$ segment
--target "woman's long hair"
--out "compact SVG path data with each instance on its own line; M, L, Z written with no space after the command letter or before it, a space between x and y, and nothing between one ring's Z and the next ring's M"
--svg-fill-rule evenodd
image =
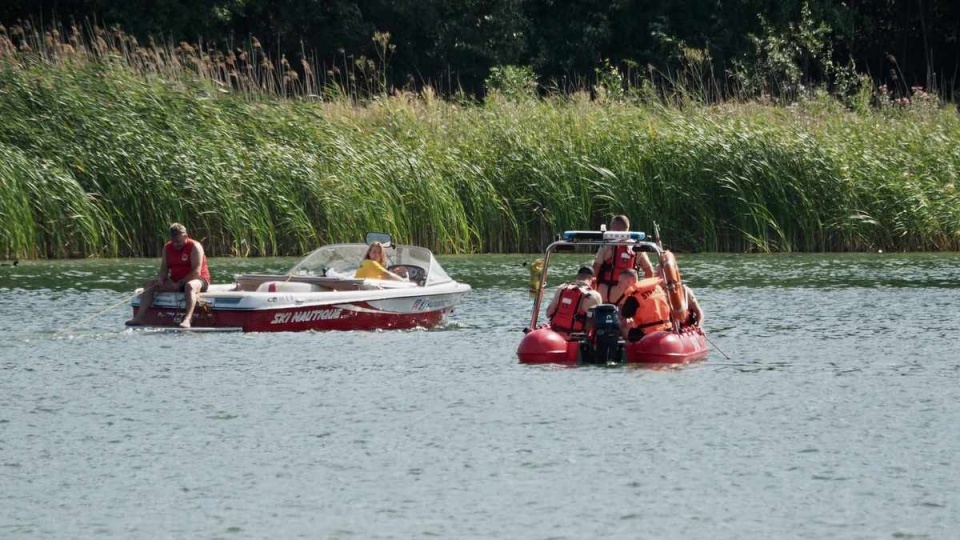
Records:
M387 262L385 251L382 243L376 241L371 243L364 257L364 261L368 259L374 260L386 268ZM375 257L372 255L375 248L379 248L379 257Z

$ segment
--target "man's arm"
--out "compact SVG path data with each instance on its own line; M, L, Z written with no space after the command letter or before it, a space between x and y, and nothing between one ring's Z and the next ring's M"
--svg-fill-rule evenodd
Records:
M588 294L584 300L582 308L583 307L584 311L587 311L591 308L601 304L602 300L601 295L596 291L591 290Z
M624 302L621 310L620 327L622 336L626 339L634 323L633 318L636 313L638 306L636 299L632 297L628 297Z
M609 246L602 246L597 252L593 264L593 271L595 276L600 276L600 270L607 257Z
M635 260L637 265L642 271L646 278L654 277L654 269L650 260L646 252L637 252Z
M688 308L694 312L696 320L695 323L697 326L701 326L704 316L703 311L697 300L697 299L692 290L688 287L684 285L685 291L687 296Z
M560 296L560 288L555 293L549 305L546 310L546 317L551 318L557 309Z
M161 284L165 283L169 275L167 262L166 257L166 251L165 249L161 256L161 264L156 280L156 284Z

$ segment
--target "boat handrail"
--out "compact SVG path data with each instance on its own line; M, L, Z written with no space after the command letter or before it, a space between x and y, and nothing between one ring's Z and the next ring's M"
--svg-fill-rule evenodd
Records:
M593 231L571 230L563 233L559 235L560 239L571 241L602 241L606 242L623 241L643 241L646 237L646 233L639 231Z
M659 258L664 251L656 242L646 241L646 234L640 231L607 231L566 231L546 248L540 276L540 281L536 295L529 329L532 330L536 328L547 278L550 258L553 253L564 247L576 248L578 246L587 246L628 245L640 249L640 251L656 253ZM661 277L665 277L661 268Z

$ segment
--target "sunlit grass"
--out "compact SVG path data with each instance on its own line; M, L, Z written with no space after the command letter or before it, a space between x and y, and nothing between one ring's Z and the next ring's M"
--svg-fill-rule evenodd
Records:
M854 114L827 96L785 107L744 103L676 108L657 102L593 102L581 94L515 102L494 95L482 105L441 101L429 94L380 97L359 106L355 100L292 100L250 89L229 90L187 72L144 71L119 54L112 60L95 49L61 54L54 59L0 48L0 257L157 255L168 222L183 221L212 255L300 254L324 242L359 241L366 230L386 230L404 242L419 243L443 252L540 250L558 230L595 228L615 213L626 213L640 230L660 222L666 242L679 249L734 251L957 249L960 238L960 198L955 187L960 164L960 121L956 112L931 102L891 105Z

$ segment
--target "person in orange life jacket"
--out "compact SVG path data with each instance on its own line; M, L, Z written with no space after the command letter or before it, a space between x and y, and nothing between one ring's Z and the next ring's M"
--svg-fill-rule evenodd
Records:
M646 277L654 277L654 269L646 253L642 252L635 252L631 246L618 246L608 245L598 250L593 263L593 269L598 281L597 287L604 302L613 303L621 296L622 290L619 286L618 279L621 273L628 268L638 268L642 269ZM613 231L630 231L630 220L624 215L617 215L612 218L608 230Z
M619 310L628 296L627 290L639 280L639 274L635 268L629 268L622 271L619 275L617 285L610 289L611 294L606 303L614 304Z
M574 283L562 285L557 289L551 302L547 308L546 314L550 320L551 328L556 331L566 333L583 331L587 310L601 303L601 298L599 293L591 288L591 283L593 276L593 271L589 266L584 266L579 269Z
M199 292L205 292L209 287L211 280L206 258L202 245L198 242L188 237L186 229L182 224L174 223L169 226L169 240L164 246L161 258L161 265L156 279L145 284L139 309L134 317L125 324L129 326L142 325L147 311L151 307L156 293L161 292L181 292L185 294L186 308L183 319L178 325L182 328L189 328Z
M701 326L703 321L704 313L693 292L685 283L684 288L688 305L688 314L687 318L684 322L685 325Z
M398 275L387 270L388 263L383 245L379 242L373 242L369 247L358 269L355 273L354 277L358 279L377 279L386 280L405 281L405 278Z
M619 304L621 320L621 332L628 341L639 341L644 335L661 330L667 330L671 328L670 315L670 305L665 291L661 285L659 278L647 278L639 280L637 270L629 269L624 271L621 275L619 285L624 288L625 293Z

